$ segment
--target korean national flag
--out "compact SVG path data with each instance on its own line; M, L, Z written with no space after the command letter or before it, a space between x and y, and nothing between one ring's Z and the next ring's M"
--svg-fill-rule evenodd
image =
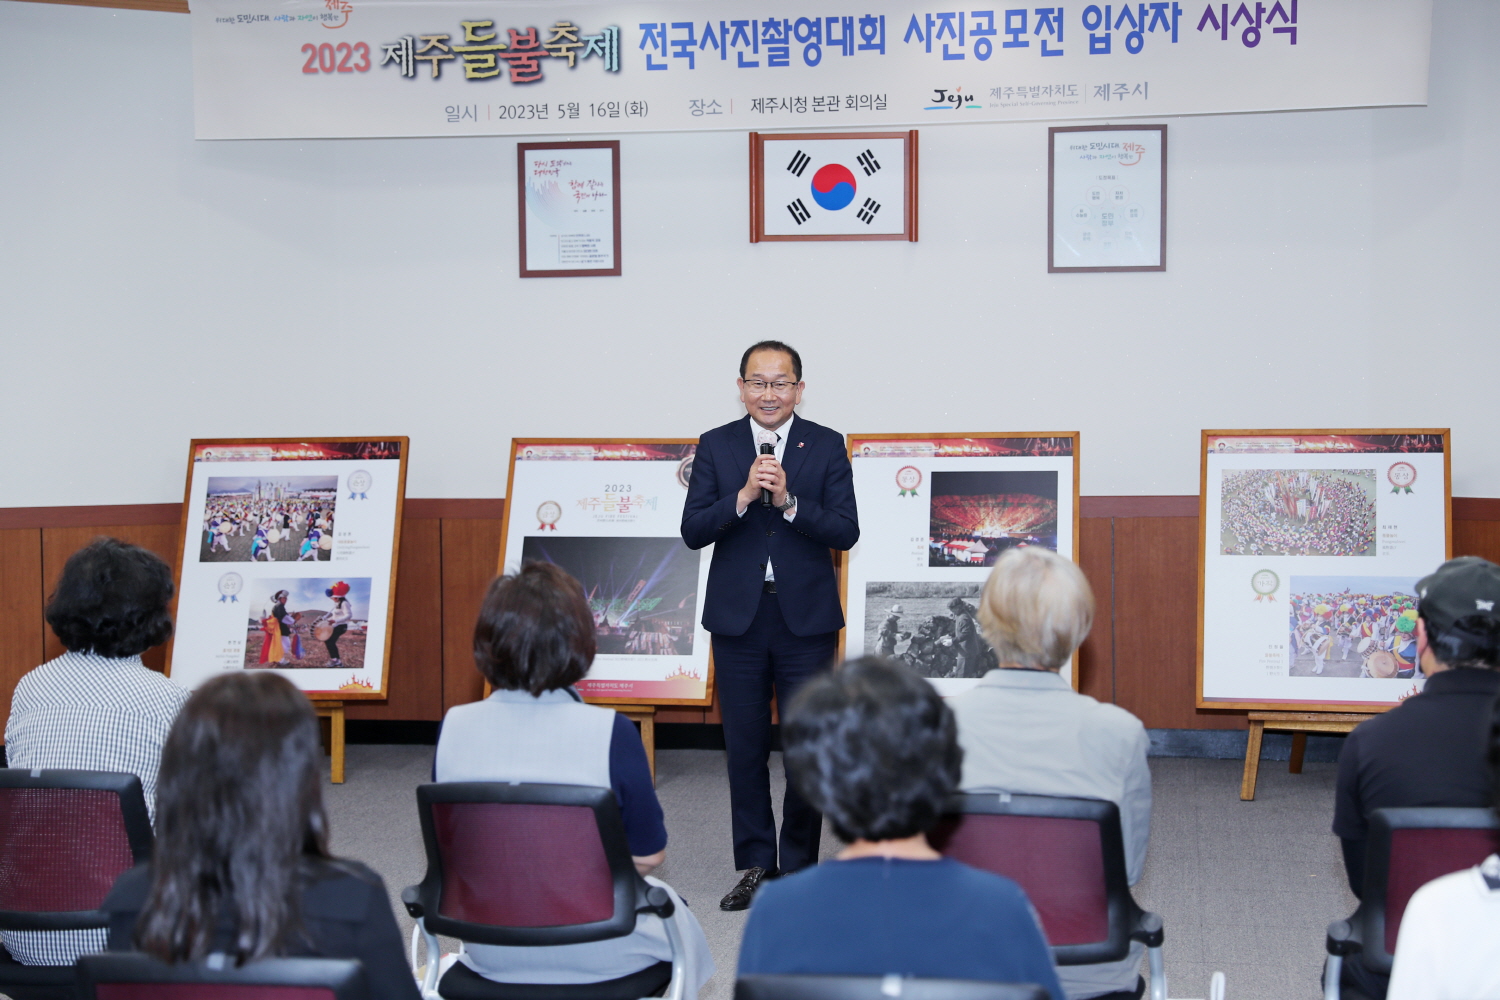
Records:
M763 227L766 236L823 235L898 235L904 231L905 164L902 139L839 140L781 140L763 143L764 212Z

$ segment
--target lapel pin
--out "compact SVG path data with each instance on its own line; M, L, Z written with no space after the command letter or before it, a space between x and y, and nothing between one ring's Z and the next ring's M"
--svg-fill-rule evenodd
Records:
M799 449L803 447L805 442L799 442L797 446Z

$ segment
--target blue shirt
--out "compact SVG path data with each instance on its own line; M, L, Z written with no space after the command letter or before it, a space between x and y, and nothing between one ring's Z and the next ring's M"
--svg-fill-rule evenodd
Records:
M830 861L762 886L752 906L742 940L738 974L899 975L909 977L962 979L1041 985L1056 1000L1064 1000L1051 955L1033 909L1023 891L1011 880L947 859L927 861L862 857L851 861Z

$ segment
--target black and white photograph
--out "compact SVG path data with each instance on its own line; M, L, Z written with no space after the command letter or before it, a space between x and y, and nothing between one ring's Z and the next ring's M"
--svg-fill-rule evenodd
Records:
M1376 553L1376 471L1372 469L1225 469L1221 481L1220 553L1224 555L1331 556L1375 557Z
M205 495L199 562L328 562L332 557L338 476L286 476L208 477Z
M1036 544L1056 551L1058 528L1058 475L1056 471L935 471L931 476L930 527L928 545L928 566L990 568L1006 549Z
M581 582L593 615L599 654L686 655L693 653L697 618L697 594L700 554L687 548L679 537L559 537L525 536L522 546L522 560L546 561L560 566Z
M930 678L978 678L997 665L997 658L978 628L977 613L982 583L978 581L909 581L901 582L868 582L865 589L864 650L908 663L919 675Z

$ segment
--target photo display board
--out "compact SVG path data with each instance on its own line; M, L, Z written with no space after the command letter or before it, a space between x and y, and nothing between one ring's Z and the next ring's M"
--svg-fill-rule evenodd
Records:
M1346 710L1357 707L1386 708L1421 690L1423 679L1415 660L1416 581L1436 569L1451 553L1449 432L1445 430L1204 431L1200 518L1199 708Z
M221 672L244 669L275 669L307 694L333 700L381 699L386 693L408 438L194 440L192 441L177 579L176 633L169 652L168 675L192 688Z
M929 679L945 698L967 691L997 661L976 625L980 592L996 559L1008 548L1040 544L1076 561L1078 530L1078 436L1075 432L1047 434L850 434L849 449L861 525L860 542L848 553L844 578L847 611L846 658L875 653L902 660ZM1077 688L1072 663L1062 671Z
M594 617L598 650L592 668L576 689L590 701L610 703L707 705L711 702L712 682L709 635L700 624L700 604L705 590L712 546L693 552L680 536L683 508L697 444L695 439L625 441L597 439L515 440L512 444L500 573L516 573L525 560L549 561L562 567L582 583Z

